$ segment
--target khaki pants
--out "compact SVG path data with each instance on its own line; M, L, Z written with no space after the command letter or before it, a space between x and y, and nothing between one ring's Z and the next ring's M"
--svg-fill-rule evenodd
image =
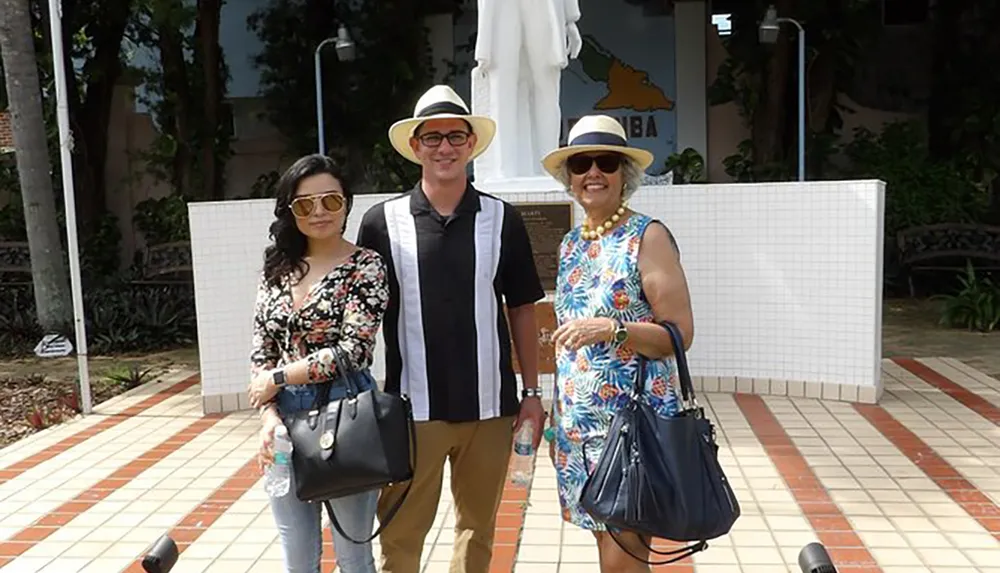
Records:
M424 541L434 522L441 492L445 458L451 462L451 488L454 500L456 518L454 546L450 573L488 573L491 559L496 517L506 478L512 444L514 416L475 422L452 423L440 421L418 422L416 426L417 457L414 477L409 495L395 517L380 535L382 573L419 573ZM408 485L404 483L383 489L378 504L378 517L382 519Z

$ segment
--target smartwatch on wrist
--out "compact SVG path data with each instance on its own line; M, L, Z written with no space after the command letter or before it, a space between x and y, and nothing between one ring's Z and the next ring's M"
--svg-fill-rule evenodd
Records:
M285 386L287 381L283 369L278 369L272 372L272 377L274 384L277 388L281 388Z

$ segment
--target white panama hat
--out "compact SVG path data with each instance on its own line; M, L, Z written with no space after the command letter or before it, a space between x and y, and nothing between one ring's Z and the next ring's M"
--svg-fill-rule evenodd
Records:
M409 141L419 124L432 119L462 119L470 124L477 140L471 156L474 159L486 150L494 138L496 131L496 123L489 117L471 115L468 107L458 94L450 87L445 85L435 85L425 92L416 103L412 117L398 121L391 126L388 132L390 143L398 153L412 162L420 163L410 146Z
M542 165L548 173L558 180L562 177L560 172L566 159L575 154L587 152L602 151L619 153L631 159L642 172L654 162L654 155L646 150L628 146L625 130L617 120L605 115L588 115L579 119L570 131L567 140L567 145L550 152L542 160Z

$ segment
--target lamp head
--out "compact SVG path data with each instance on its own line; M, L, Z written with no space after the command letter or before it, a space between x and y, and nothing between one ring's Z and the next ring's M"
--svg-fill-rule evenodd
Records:
M356 53L355 44L348 33L347 29L342 23L338 30L337 39L335 43L335 47L339 61L350 61L354 60Z
M772 44L776 43L780 30L780 26L778 20L776 10L773 5L768 7L764 17L759 26L759 39L761 43Z

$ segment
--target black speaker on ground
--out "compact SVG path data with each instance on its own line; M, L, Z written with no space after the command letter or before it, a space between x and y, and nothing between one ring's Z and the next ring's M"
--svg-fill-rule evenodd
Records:
M142 561L142 565L146 573L169 573L175 565L179 555L178 549L176 543L165 533L153 546Z
M822 544L816 542L806 545L801 551L798 558L798 562L802 573L837 573L837 570L833 563L831 558Z

